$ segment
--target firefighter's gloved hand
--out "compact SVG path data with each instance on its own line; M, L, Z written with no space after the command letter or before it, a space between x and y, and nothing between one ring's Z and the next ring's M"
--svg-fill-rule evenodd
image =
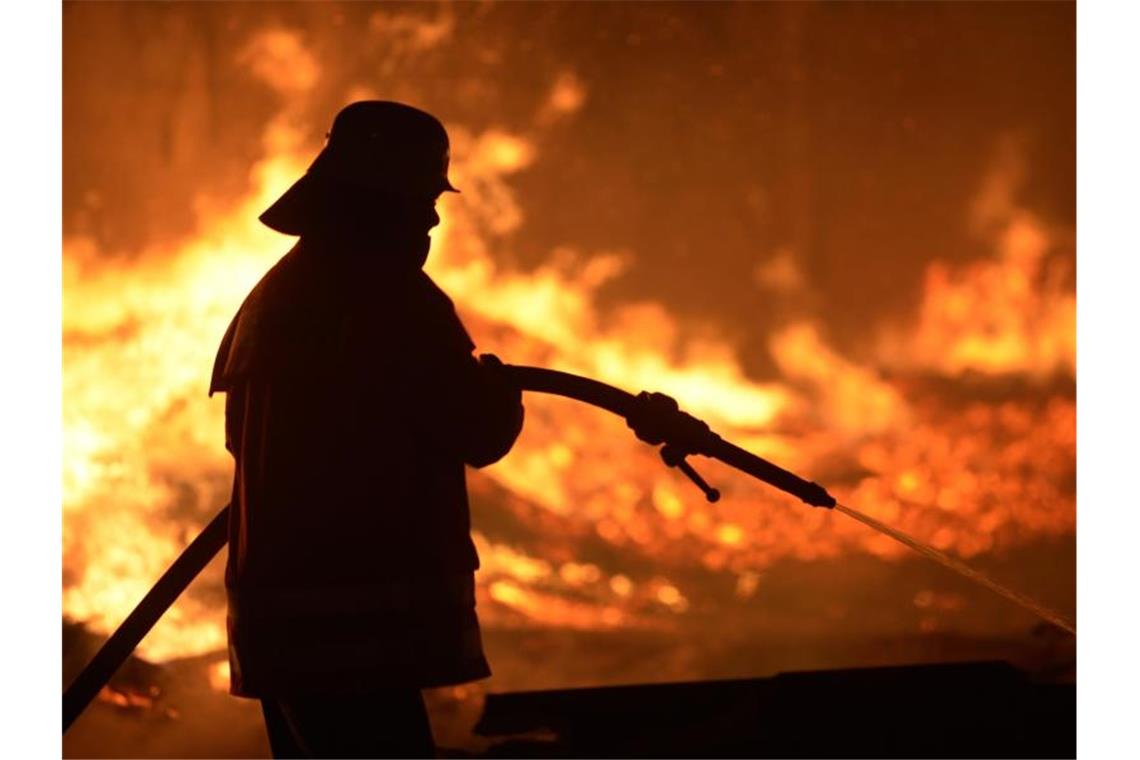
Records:
M665 394L644 392L638 394L636 403L627 418L627 424L639 439L653 445L668 443L687 453L703 453L711 434L708 425L680 410L677 401Z
M470 393L466 394L464 406L458 413L463 461L473 467L484 467L497 461L507 454L521 431L525 414L522 402L522 389L512 381L501 361L493 355L483 354L476 361L476 378Z
M516 404L521 404L522 392L521 388L510 381L506 373L503 369L504 365L500 359L494 354L486 353L478 357L480 365L483 369L485 378L499 396L506 402Z

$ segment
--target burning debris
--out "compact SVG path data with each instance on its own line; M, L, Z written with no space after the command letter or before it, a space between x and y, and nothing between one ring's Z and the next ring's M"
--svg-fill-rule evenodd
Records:
M100 690L96 698L99 702L112 706L124 713L150 719L178 719L179 711L164 700L164 689L166 678L163 668L133 656L117 671L113 679ZM65 684L71 682L82 668L92 657L103 640L102 636L88 631L84 625L65 623L63 629L64 663L63 673Z

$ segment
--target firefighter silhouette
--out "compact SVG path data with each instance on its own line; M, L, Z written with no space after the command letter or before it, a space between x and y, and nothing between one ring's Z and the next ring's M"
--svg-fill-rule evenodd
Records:
M441 122L423 111L395 102L365 101L351 104L336 116L324 148L303 176L260 217L267 226L300 239L251 291L225 333L215 364L210 392L226 392L226 444L235 461L226 581L232 694L261 699L273 753L289 757L429 756L435 751L420 689L488 677L475 608L473 572L479 565L471 534L463 465L486 466L507 454L522 428L521 392L505 381L497 358L479 357L450 300L422 270L439 217L434 206L442 192L456 191L448 180L449 140Z

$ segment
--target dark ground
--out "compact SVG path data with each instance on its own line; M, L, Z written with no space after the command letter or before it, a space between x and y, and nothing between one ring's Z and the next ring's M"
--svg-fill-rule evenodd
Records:
M436 740L447 756L510 752L506 737L479 737L472 732L483 711L486 693L769 677L779 673L927 663L1002 661L1013 664L1041 683L1072 684L1076 681L1075 639L922 559L889 562L857 555L838 562L786 563L769 569L757 594L733 610L700 611L700 604L665 630L579 631L529 627L485 629L486 649L496 675L487 681L457 689L437 689L427 694ZM221 657L216 654L155 665L132 659L113 683L124 694L135 694L133 707L97 700L64 738L64 757L269 757L257 702L235 699L210 687L207 667ZM974 558L973 564L1018 588L1040 594L1037 580L1045 568L1073 561L1072 537L1002 556ZM65 680L71 680L99 641L78 626L65 625ZM1075 605L1075 588L1057 590L1043 600L1070 615ZM922 590L932 590L938 598L960 598L958 605L922 607L914 601ZM888 729L898 717L886 710L877 716Z

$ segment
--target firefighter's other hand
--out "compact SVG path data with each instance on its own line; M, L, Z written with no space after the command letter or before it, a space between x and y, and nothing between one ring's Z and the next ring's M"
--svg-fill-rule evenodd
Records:
M700 453L705 449L710 431L705 423L680 410L677 401L671 397L660 393L651 393L643 391L636 397L636 403L627 418L627 424L639 439L652 445L668 443L678 447L687 453Z
M502 394L505 399L513 400L517 404L521 404L522 393L521 388L511 382L504 368L503 362L494 354L486 353L478 357L479 363L482 368L487 379L497 392Z
M486 367L502 368L504 366L501 360L496 355L489 353L485 353L479 355L479 360L482 365Z

